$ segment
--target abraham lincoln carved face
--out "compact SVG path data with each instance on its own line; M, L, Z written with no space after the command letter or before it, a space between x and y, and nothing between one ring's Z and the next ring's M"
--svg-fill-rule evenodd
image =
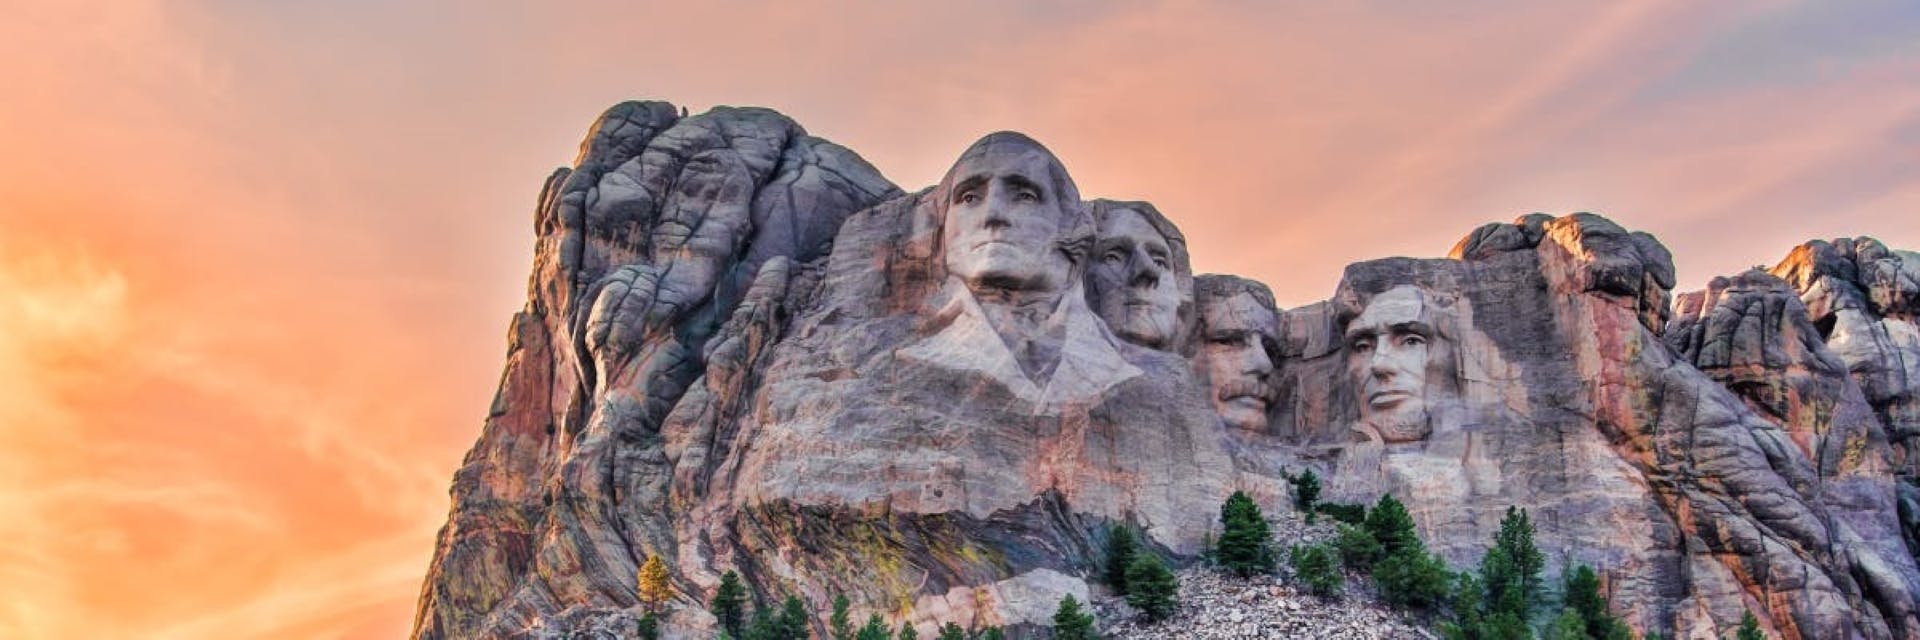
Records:
M1358 315L1348 322L1344 334L1348 371L1358 395L1362 422L1372 426L1385 442L1411 442L1425 439L1431 432L1428 407L1429 369L1444 360L1442 339L1432 299L1417 286L1400 285L1373 296Z

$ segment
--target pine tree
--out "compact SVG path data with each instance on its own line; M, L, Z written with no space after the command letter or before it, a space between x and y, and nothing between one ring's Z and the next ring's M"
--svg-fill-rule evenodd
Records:
M1289 554L1290 565L1297 578L1308 587L1310 592L1323 598L1337 596L1343 587L1343 577L1334 558L1336 553L1323 544L1304 546L1293 546Z
M1365 527L1382 547L1381 557L1390 556L1410 546L1420 545L1413 521L1405 506L1388 493L1382 496L1367 516Z
M1600 592L1599 580L1592 568L1583 564L1567 575L1563 599L1566 607L1579 613L1585 626L1586 634L1593 638L1602 640L1631 635L1629 627L1609 613L1607 600Z
M1176 577L1156 555L1144 554L1135 559L1128 569L1127 578L1131 590L1127 596L1128 603L1143 613L1149 621L1155 622L1166 619L1174 613L1178 605L1178 582Z
M778 617L773 611L766 608L758 608L753 613L742 636L742 640L782 640L781 635L782 631Z
M1305 521L1309 524L1313 524L1316 519L1316 513L1321 486L1320 480L1311 468L1303 471L1299 476L1289 477L1289 481L1293 486L1295 507L1305 514Z
M807 640L811 639L810 614L802 601L795 595L789 595L785 600L777 620L780 633L782 640Z
M1093 640L1098 637L1094 629L1094 621L1091 615L1084 613L1079 602L1070 594L1063 597L1059 604L1053 618L1054 628L1053 640Z
M1106 563L1105 580L1118 594L1125 595L1128 591L1126 574L1135 557L1135 541L1130 529L1117 525L1110 527L1106 545Z
M1372 575L1383 598L1391 604L1424 608L1442 603L1447 597L1454 579L1443 561L1429 553L1417 537L1398 551L1389 554L1374 567Z
M1237 491L1221 507L1222 534L1217 544L1216 552L1220 566L1242 577L1272 571L1275 562L1269 526L1259 508L1245 492Z
M1483 622L1481 605L1483 593L1483 588L1472 572L1462 572L1455 575L1455 580L1448 602L1448 608L1452 614L1452 619L1444 621L1437 625L1442 637L1448 640L1481 640L1480 629Z
M896 640L918 640L918 632L910 621L903 621L902 625L899 630L896 636Z
M870 616L856 634L856 640L892 640L892 633L881 616L876 613Z
M1549 624L1542 636L1542 640L1590 640L1586 630L1585 621L1577 611L1567 608Z
M1370 572L1373 566L1385 552L1376 538L1367 529L1342 523L1338 527L1334 543L1343 565L1349 568L1364 572Z
M833 640L855 640L856 631L853 626L850 619L850 602L844 594L835 597L831 616L829 622L829 631Z
M1488 604L1502 611L1510 611L1525 619L1543 600L1542 572L1544 567L1544 557L1534 544L1534 530L1525 511L1510 506L1503 518L1492 549L1483 563L1481 571L1489 593Z
M955 623L950 621L941 627L937 640L968 640L966 632Z
M1760 629L1758 620L1750 610L1744 613L1739 627L1736 634L1737 640L1767 640L1764 632Z
M647 604L650 610L672 599L674 594L670 581L670 573L660 555L649 555L639 570L638 579L638 594L641 601Z
M993 626L987 628L977 635L977 640L1005 640L1005 632L999 626Z
M636 631L636 637L642 640L658 640L659 636L659 627L657 615L652 612L648 612L640 618L637 624Z
M731 635L737 637L741 636L745 625L745 605L746 593L736 572L728 571L723 575L721 583L710 600L709 610L719 620L720 626Z

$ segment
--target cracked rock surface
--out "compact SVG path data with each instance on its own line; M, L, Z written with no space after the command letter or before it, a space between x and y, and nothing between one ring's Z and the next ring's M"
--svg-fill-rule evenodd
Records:
M1013 637L1045 637L1060 596L1091 600L1116 638L1428 637L1422 623L1376 605L1360 585L1338 602L1303 596L1284 578L1228 579L1197 565L1226 495L1243 489L1272 517L1281 546L1330 534L1293 515L1283 475L1313 468L1325 481L1324 500L1366 504L1389 492L1406 503L1428 545L1457 569L1476 564L1509 505L1528 509L1553 583L1564 566L1593 565L1618 615L1637 630L1688 639L1725 636L1750 609L1777 638L1918 639L1920 516L1920 256L1861 237L1804 243L1772 269L1713 279L1704 291L1677 293L1673 258L1657 239L1594 214L1532 215L1471 230L1445 259L1388 258L1347 265L1325 301L1279 310L1262 284L1225 276L1194 276L1176 223L1207 212L1160 211L1146 202L1079 201L1063 166L1023 182L964 179L908 194L854 154L769 109L721 107L693 116L666 102L625 102L590 127L574 165L551 174L535 202L535 250L526 306L511 319L501 383L475 444L452 481L452 504L420 596L414 638L624 638L643 613L635 573L649 554L666 558L677 598L658 607L666 637L711 638L715 622L703 605L724 572L737 571L758 603L797 595L823 617L835 595L931 638L939 624L1004 625ZM965 184L1037 189L1058 219L986 219L1010 245L1044 247L1057 299L1025 296L1029 280L998 279L986 293L951 269L950 248ZM1108 526L1131 526L1146 547L1182 565L1183 607L1172 621L1143 628L1093 581ZM1109 316L1181 332L1173 337L1117 337ZM980 157L1034 159L998 150Z

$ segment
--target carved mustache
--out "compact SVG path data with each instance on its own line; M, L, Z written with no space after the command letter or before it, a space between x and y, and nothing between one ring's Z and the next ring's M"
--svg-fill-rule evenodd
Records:
M1243 397L1257 399L1265 403L1272 402L1273 391L1271 387L1263 382L1258 382L1241 379L1226 381L1221 385L1216 395L1218 400L1227 401Z

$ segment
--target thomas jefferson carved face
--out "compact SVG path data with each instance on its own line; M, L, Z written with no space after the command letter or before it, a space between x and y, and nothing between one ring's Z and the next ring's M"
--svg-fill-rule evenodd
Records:
M1148 222L1144 214L1134 209L1120 208L1107 213L1099 222L1097 238L1088 272L1092 296L1097 302L1097 312L1116 335L1130 342L1154 348L1165 348L1171 341L1176 330L1181 295L1175 279L1172 251L1166 238Z
M1401 285L1373 297L1359 315L1349 322L1344 336L1350 373L1359 392L1362 420L1375 428L1386 442L1408 442L1421 440L1430 433L1426 396L1428 366L1437 354L1430 351L1438 340L1426 297L1420 289L1411 285Z
M1269 378L1274 370L1274 332L1278 321L1275 312L1251 293L1242 291L1222 297L1206 296L1199 301L1202 330L1199 357L1209 382L1211 400L1217 412L1228 426L1255 431L1265 431L1268 422L1267 410L1274 396Z
M936 193L944 210L942 245L947 269L974 290L991 289L1030 291L1059 291L1067 286L1074 260L1057 245L1074 222L1069 215L1079 213L1078 194L1061 185L1065 172L1049 151L1021 135L1002 133L985 137L962 155Z

